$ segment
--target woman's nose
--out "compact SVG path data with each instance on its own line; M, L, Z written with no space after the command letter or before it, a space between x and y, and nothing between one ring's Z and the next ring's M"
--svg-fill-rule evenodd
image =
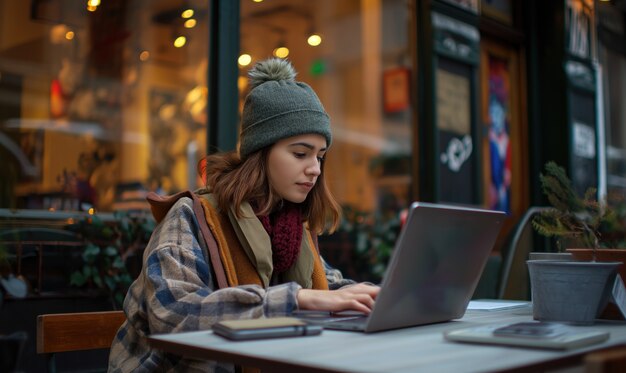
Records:
M308 174L317 176L321 174L321 164L317 158L315 158L314 162L310 165L309 165L305 171Z

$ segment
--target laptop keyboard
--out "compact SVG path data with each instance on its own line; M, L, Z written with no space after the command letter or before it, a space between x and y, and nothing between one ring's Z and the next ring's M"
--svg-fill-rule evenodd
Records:
M334 317L328 317L321 320L326 323L331 322L340 322L355 320L362 321L360 320L364 320L368 317L364 316L336 316ZM319 320L321 319L312 319L315 320Z

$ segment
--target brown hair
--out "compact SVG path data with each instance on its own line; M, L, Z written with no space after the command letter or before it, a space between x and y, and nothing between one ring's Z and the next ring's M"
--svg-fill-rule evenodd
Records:
M271 186L267 174L267 160L271 145L251 154L243 162L236 151L207 155L199 163L198 170L206 184L207 190L214 194L219 210L226 211L233 205L237 217L241 217L241 204L245 201L254 203L259 208L258 215L268 215L275 207L281 203L282 199ZM325 232L332 233L338 226L340 218L340 207L328 189L324 176L324 163L321 163L321 172L315 185L302 204L302 214L311 231L320 234Z

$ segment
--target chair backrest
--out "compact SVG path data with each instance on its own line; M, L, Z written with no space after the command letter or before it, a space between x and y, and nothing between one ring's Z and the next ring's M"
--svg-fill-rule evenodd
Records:
M23 355L27 339L27 333L23 331L19 331L8 335L0 335L0 372L11 372L20 371L20 361Z
M60 229L40 227L17 227L19 228L0 229L0 245L5 246L8 250L10 257L14 258L16 275L25 277L31 291L37 294L43 292L42 286L46 286L45 291L55 291L64 290L69 284L69 278L68 273L79 268L82 262L81 255L85 244L83 239L76 233Z
M598 351L592 352L586 355L584 359L585 367L585 372L592 373L601 373L622 372L626 371L626 345L620 345L622 346L612 347Z
M501 271L498 293L498 298L503 299L510 299L529 300L530 296L528 271L526 264L529 254L534 249L533 229L530 223L534 216L550 208L547 207L530 207L525 213L517 224L512 232L511 238L507 247L503 252L503 261Z
M94 349L110 348L113 340L119 328L126 319L124 311L104 311L102 312L93 312L50 314L41 315L37 316L37 353L41 354Z

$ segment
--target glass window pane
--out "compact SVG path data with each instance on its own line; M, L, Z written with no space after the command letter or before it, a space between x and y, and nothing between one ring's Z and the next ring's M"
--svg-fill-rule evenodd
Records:
M91 207L102 210L146 208L144 197L147 190L170 192L197 187L195 164L206 148L206 78L208 47L207 4L192 9L194 14L182 14L187 8L184 1L112 0L97 2L90 8L86 1L56 0L10 1L0 0L0 156L4 165L0 185L0 207L76 210L85 210Z
M310 84L317 93L331 118L333 137L332 148L328 155L325 172L332 191L343 206L373 213L394 215L409 203L412 136L410 107L411 61L408 45L410 14L409 2L403 0L297 1L241 1L241 53L250 56L250 64L240 65L240 83L241 101L247 93L246 73L255 62L270 57L278 47L289 48L287 57L298 71L297 79ZM313 34L320 36L319 45L311 45L308 41Z
M317 93L331 119L333 143L325 162L326 179L332 192L342 206L344 218L337 232L333 235L320 237L320 245L326 260L351 279L375 281L381 277L399 231L401 211L409 206L411 189L411 167L413 136L411 112L411 86L415 78L409 45L412 2L405 0L302 0L253 2L249 0L241 0L241 53L250 56L250 65L240 66L240 82L241 104L247 93L246 74L254 62L271 57L276 47L286 47L290 51L287 56L298 72L297 79L309 83ZM312 45L307 42L312 34L320 35L319 45Z
M626 57L610 50L601 45L599 54L601 63L603 67L604 108L605 132L607 144L607 184L609 191L622 192L626 191L626 144L626 133L625 129L626 117L626 109L622 103L623 98L626 93L626 82L624 78L626 75Z

